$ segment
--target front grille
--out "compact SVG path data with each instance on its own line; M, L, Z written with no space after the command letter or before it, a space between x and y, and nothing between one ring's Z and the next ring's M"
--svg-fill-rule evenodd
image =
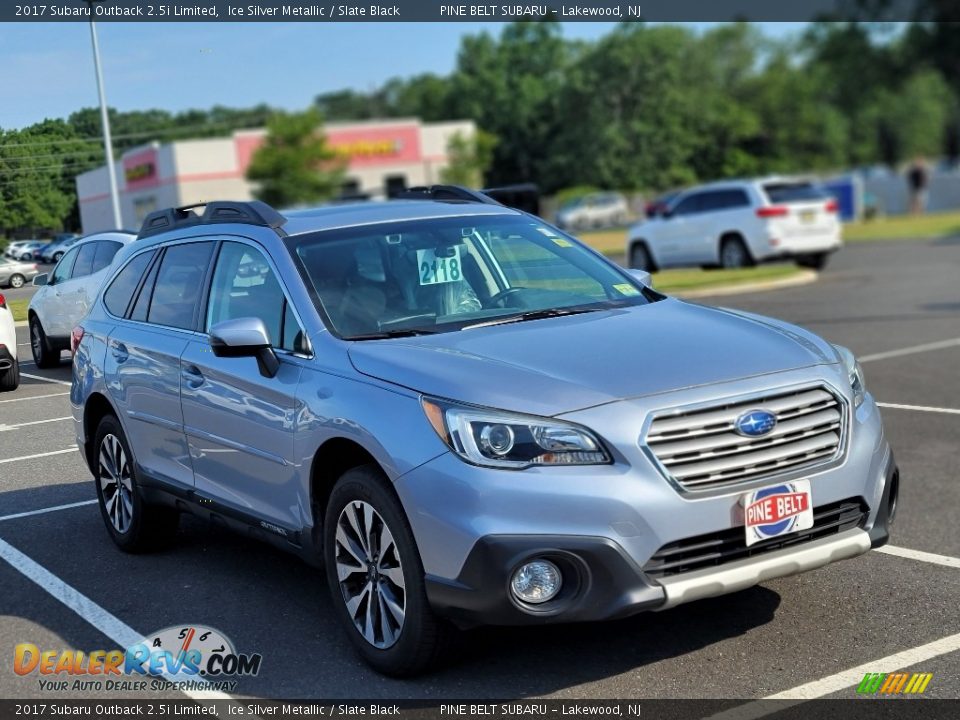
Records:
M822 387L759 397L655 417L646 436L646 443L670 477L686 490L705 490L800 469L811 468L830 461L840 454L845 420L843 405L833 393ZM777 423L772 432L759 438L744 437L735 431L735 421L745 413L759 408L776 414Z
M758 543L747 548L744 528L740 527L684 539L665 545L658 550L644 566L643 571L649 576L655 578L670 576L705 568L718 566L734 561L801 544L863 526L868 516L868 507L861 498L851 498L814 509L814 526L809 529Z

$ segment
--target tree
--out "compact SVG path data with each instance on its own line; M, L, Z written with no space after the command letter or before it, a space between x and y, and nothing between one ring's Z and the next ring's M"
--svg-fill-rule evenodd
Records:
M328 144L322 130L322 116L315 108L299 113L278 112L268 122L265 142L255 153L247 170L247 179L259 183L255 196L277 208L313 203L329 199L337 195L342 185L344 169L342 160Z
M449 140L447 149L448 165L440 172L441 182L476 188L484 187L484 178L491 165L497 140L492 134L479 130L471 138L457 132Z

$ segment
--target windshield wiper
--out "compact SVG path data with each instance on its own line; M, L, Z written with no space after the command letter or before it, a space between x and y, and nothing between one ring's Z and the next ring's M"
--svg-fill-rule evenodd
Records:
M406 329L395 329L379 332L355 335L345 337L344 340L355 341L408 337L435 334L439 331L419 328L408 328Z
M607 308L552 308L525 312L517 315L513 315L472 324L462 327L461 330L465 330L486 327L557 317L596 312Z

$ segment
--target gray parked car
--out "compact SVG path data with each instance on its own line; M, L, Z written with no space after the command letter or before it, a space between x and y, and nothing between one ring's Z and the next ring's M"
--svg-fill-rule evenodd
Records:
M0 288L9 287L16 289L24 286L28 281L33 279L38 273L36 265L31 262L26 262L4 258L0 258Z
M856 556L886 542L898 495L898 473L874 403L853 354L793 325L753 315L691 304L655 292L646 273L631 274L537 218L499 205L479 193L446 186L424 194L460 200L402 200L279 214L262 203L209 203L203 212L175 208L148 215L139 239L123 248L89 314L73 332L72 404L79 447L94 476L105 527L122 550L141 551L173 537L181 511L220 521L324 564L337 615L361 655L376 669L394 675L416 674L431 663L454 627L600 620L675 606Z

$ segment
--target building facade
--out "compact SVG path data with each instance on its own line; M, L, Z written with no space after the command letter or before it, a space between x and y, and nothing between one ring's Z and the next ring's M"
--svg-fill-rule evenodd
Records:
M255 186L246 180L245 173L254 153L265 139L266 129L236 131L231 137L177 141L165 144L153 143L128 150L116 162L123 228L137 230L146 215L156 209L219 200L251 200ZM423 123L415 118L352 123L331 123L324 126L328 142L346 161L344 196L388 197L403 188L440 183L440 173L448 164L447 150L454 135L472 137L476 131L473 121ZM83 233L113 229L107 166L77 176L76 183Z

